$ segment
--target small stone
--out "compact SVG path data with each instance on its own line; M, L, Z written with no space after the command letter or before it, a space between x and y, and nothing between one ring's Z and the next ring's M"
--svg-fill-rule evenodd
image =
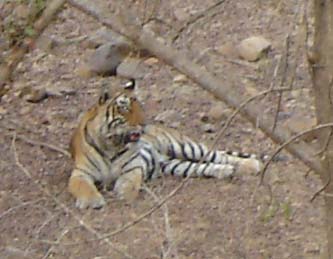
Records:
M3 115L7 113L7 110L4 108L0 106L0 115Z
M146 59L144 62L146 65L151 66L159 62L159 60L157 58L153 57Z
M44 88L44 89L48 96L57 96L59 97L65 95L72 95L76 94L76 90L73 88L65 86L59 85L58 85L51 84L45 87Z
M180 121L174 121L169 125L171 128L178 129L179 128L181 124Z
M21 115L25 115L31 113L33 109L33 107L31 106L25 106L21 108L19 112Z
M22 88L21 91L19 93L19 97L23 98L24 100L29 102L36 103L40 102L48 97L48 95L45 89L35 89L29 86Z
M39 37L36 43L36 48L37 48L46 52L47 52L53 49L57 46L58 42L54 39L50 37L43 35L40 37Z
M171 121L171 119L177 117L177 111L173 110L167 110L165 111L164 111L160 113L155 117L155 121L161 122L164 123L168 121Z
M208 116L213 120L211 121L219 121L227 119L231 112L231 110L226 108L222 103L216 103L216 104L212 106L208 112Z
M181 74L178 75L177 75L173 78L173 82L176 83L183 83L187 81L187 77L185 75Z
M256 61L261 58L264 53L271 47L271 43L268 40L261 36L253 36L242 41L237 47L238 53L240 57L248 61Z
M299 98L302 94L302 90L304 89L294 89L296 90L291 90L290 93L291 97L295 99Z
M204 124L201 126L203 131L207 133L213 133L217 130L215 130L215 126L213 124L207 123L208 124Z
M200 120L205 123L207 123L209 120L209 116L207 114L203 113L201 113L200 115L199 113Z
M182 22L188 20L191 14L186 10L181 8L178 8L174 10L174 14L177 20Z

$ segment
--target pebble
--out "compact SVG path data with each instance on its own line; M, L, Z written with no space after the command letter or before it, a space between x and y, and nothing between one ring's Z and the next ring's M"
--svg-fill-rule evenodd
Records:
M214 133L216 130L214 125L209 123L206 123L201 126L201 127L204 132L209 133Z
M223 103L215 103L210 109L207 114L212 120L213 121L219 121L227 119L231 112L231 110L227 108L226 107Z
M178 75L177 75L173 78L173 82L176 83L183 83L187 81L187 77L185 75L181 74Z
M144 62L146 65L151 66L159 62L159 60L157 58L153 57L146 59Z
M19 98L20 97L26 101L34 103L36 103L40 102L48 97L48 95L45 89L35 89L29 86L27 86L20 90L19 94Z
M240 42L240 43L237 47L238 53L240 57L248 61L256 61L261 58L266 51L271 47L271 43L268 40L261 36L252 36Z

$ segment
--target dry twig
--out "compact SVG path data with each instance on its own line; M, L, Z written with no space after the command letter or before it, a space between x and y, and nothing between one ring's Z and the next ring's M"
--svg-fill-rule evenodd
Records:
M325 124L322 124L307 130L301 132L288 139L287 141L282 144L277 148L276 149L271 156L266 162L260 174L261 175L260 180L260 184L262 184L264 179L265 173L266 172L268 167L275 157L276 155L293 142L299 139L303 136L309 133L314 131L323 129L327 128L331 128L333 127L333 123L329 123ZM308 154L314 157L316 152L312 153L314 154Z
M30 139L23 135L18 135L15 133L16 134L16 138L29 144L36 146L45 147L53 151L55 151L62 154L67 157L69 157L71 156L69 152L63 148L61 147L56 146L56 145L44 142L33 140ZM6 134L9 136L11 135L12 137L12 134Z
M224 0L219 0L221 1L217 1L217 2L206 9L200 12L199 12L188 20L188 21L176 31L175 35L171 37L171 40L173 44L187 28L195 23L201 19L207 16L209 13L214 12L211 16L213 16L217 14L216 10L217 10L216 8L223 4L226 1Z

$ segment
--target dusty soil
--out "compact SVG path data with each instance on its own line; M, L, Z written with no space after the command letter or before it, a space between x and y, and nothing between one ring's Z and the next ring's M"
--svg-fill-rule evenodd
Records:
M67 193L66 186L72 165L69 158L62 153L26 141L39 141L67 149L70 137L79 117L97 98L101 81L110 79L92 78L88 80L79 78L76 71L88 51L84 40L81 36L93 34L100 26L97 22L68 6L59 15L57 20L45 31L43 37L50 37L62 42L51 50L38 47L28 54L15 73L12 88L0 103L0 157L0 258L232 258L319 258L325 245L325 231L323 221L323 202L320 197L310 204L311 196L322 186L317 177L311 173L307 175L308 169L285 152L269 169L266 180L272 189L270 193L266 187L258 187L258 177L251 175L241 175L230 183L209 179L191 179L185 187L162 208L130 228L106 240L98 240L97 236L112 232L144 213L156 203L156 198L144 190L136 202L131 205L118 201L111 192L105 193L107 204L103 209L78 211L74 206L74 199ZM210 15L196 22L183 32L176 43L178 48L189 50L198 62L221 78L221 82L233 83L241 91L247 91L253 94L268 88L271 81L279 82L279 74L274 80L273 71L279 57L285 53L285 36L290 35L290 68L296 62L295 56L300 9L298 1L281 1L279 6L275 1L248 1L237 0L225 2L215 9L217 15ZM154 121L161 112L166 125L170 125L200 141L211 145L222 122L211 118L210 109L217 105L218 101L188 80L176 84L172 80L179 74L173 69L160 62L143 62L141 66L143 76L139 80L138 94L144 105L149 120ZM293 90L284 95L278 125L301 117L310 119L314 116L310 81L303 52L298 57L296 74ZM218 148L239 150L261 154L270 154L276 146L260 132L239 116L218 142ZM267 57L254 64L234 62L238 58L225 58L215 50L227 43L236 44L241 40L252 35L262 35L272 42L272 48ZM190 14L197 14L215 2L194 0L188 1L171 0L162 2L157 16L173 27L161 26L163 38L190 19ZM26 86L37 88L43 87L64 90L59 96L50 97L38 103L28 103L17 94ZM167 178L156 180L148 185L158 199L165 196L179 184L180 179ZM277 98L272 96L260 101L266 104L264 112L268 116L274 116ZM136 1L132 5L142 19L145 10L152 10L150 6L144 9L144 1ZM206 132L208 122L213 133ZM293 71L287 71L288 79ZM95 1L104 4L108 1ZM27 171L23 172L20 163Z

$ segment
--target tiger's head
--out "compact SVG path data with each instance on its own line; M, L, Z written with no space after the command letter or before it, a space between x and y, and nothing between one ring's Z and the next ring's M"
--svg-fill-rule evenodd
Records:
M82 156L82 148L92 148L99 152L107 152L110 157L130 141L135 141L139 138L141 126L144 124L144 113L141 105L134 93L136 85L134 79L131 79L121 83L111 89L106 89L104 86L97 103L83 115L79 125L72 138L70 150L74 159L76 160L76 156L80 153Z

